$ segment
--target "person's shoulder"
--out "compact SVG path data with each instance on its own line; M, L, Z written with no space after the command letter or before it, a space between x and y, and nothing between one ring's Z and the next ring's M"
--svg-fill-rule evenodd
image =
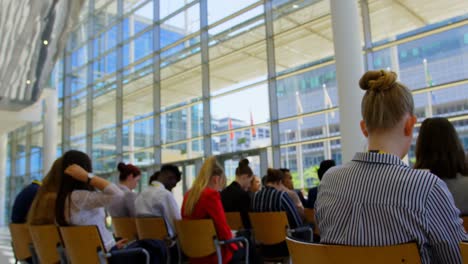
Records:
M220 199L221 196L219 191L209 188L205 188L202 192L200 197L206 199Z

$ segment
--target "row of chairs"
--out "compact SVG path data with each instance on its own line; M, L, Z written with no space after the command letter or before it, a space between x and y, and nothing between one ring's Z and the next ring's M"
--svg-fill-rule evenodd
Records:
M11 224L9 226L12 239L12 248L17 262L23 262L32 257L34 263L107 263L108 259L125 255L128 256L142 256L149 264L149 253L144 249L130 249L109 253L105 248L97 226L81 226L59 227L55 225L41 225Z
M66 259L64 251L71 263L105 263L107 258L112 256L106 252L101 240L99 232L95 226L58 227L54 225L30 226L23 224L11 224L10 228L15 256L17 260L24 260L32 256L32 248L36 252L40 263L57 263ZM414 252L419 259L416 245L403 245L383 248L338 246L324 245L302 242L287 238L293 230L289 230L285 212L277 213L270 213L251 213L250 216L256 241L266 245L276 244L286 240L293 263L307 263L312 257L316 259L322 256L324 263L341 263L336 259L342 256L351 256L371 258L386 256L380 251L385 250L391 252L389 256L384 258L389 260L396 256L407 261L412 259L407 252ZM212 220L185 220L176 222L177 239L169 237L163 218L113 218L113 224L116 236L129 239L157 239L175 242L177 240L184 253L189 257L201 257L220 252L220 246L225 243L233 243L241 240L247 243L245 239L235 239L231 241L220 241L216 239L216 233ZM243 229L242 221L239 213L226 213L228 223L233 230L239 230ZM464 260L468 261L468 244L461 244ZM65 250L57 250L57 245L64 245ZM309 220L313 220L313 210L309 215ZM345 261L349 263L349 258Z

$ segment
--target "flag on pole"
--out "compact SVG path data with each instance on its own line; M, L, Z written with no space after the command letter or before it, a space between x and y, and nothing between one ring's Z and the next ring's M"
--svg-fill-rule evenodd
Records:
M254 137L256 136L256 130L254 126L253 114L251 110L250 112L250 116L251 130L251 136Z
M299 92L297 90L296 92L296 99L297 113L298 115L302 115L303 113L303 107L299 96ZM303 119L301 116L298 120L299 124L302 125L303 125Z
M329 94L327 90L326 84L324 84L322 85L324 96L324 106L326 109L331 108L333 108L333 103ZM331 112L331 117L334 118L335 116L335 111Z
M228 121L228 128L230 132L230 140L233 140L234 138L234 131L232 131L233 129L232 120L229 116Z

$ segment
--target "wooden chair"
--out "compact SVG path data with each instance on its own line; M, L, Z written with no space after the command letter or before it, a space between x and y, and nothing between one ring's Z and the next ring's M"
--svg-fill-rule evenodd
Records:
M136 220L136 225L139 239L153 239L162 240L166 241L167 247L168 263L171 263L171 253L170 248L176 245L177 241L175 237L170 237L164 218L160 217L137 217ZM180 263L182 258L179 246L177 248L178 252L178 257Z
M243 230L244 228L243 222L241 216L239 212L225 212L227 222L231 230Z
M57 246L60 245L60 237L59 232L56 225L30 225L29 229L35 249L39 259L40 263L60 263L61 257L57 249Z
M415 243L397 245L382 247L358 247L352 246L330 245L308 243L297 241L288 237L286 241L294 264L303 264L310 263L313 258L314 263L331 264L345 263L350 264L375 264L373 263L386 264L402 263L409 264L417 264L421 263L418 247Z
M249 213L249 215L255 239L260 245L264 245L269 246L279 244L285 241L287 235L296 232L307 231L311 232L311 228L307 227L294 229L289 229L288 227L289 225L287 217L286 212L258 212L256 213ZM284 262L289 256L289 254L284 256L273 258L270 256L266 256L262 254L264 259L267 261L271 261L275 262L280 261Z
M304 212L306 220L306 222L313 225L314 229L314 234L318 236L319 235L319 231L318 226L316 223L315 218L315 211L314 209L306 208L305 207Z
M112 223L114 230L114 234L116 237L129 239L127 240L131 241L137 239L138 239L138 235L137 228L135 220L135 218L127 217L122 217L120 218L112 218Z
M166 240L170 239L167 228L163 217L137 217L136 220L136 228L139 239L151 239Z
M468 216L463 216L462 218L464 227L466 232L468 233Z
M32 244L32 240L31 235L29 231L29 226L26 224L17 224L11 223L9 226L12 242L12 247L17 264L18 261L24 261L27 259L32 257L32 251L31 253Z
M463 261L463 263L468 263L468 242L463 242L461 243L460 244L460 248Z
M218 240L214 225L212 219L205 219L201 220L179 220L175 222L175 225L179 240L179 242L183 252L190 258L196 258L205 257L216 253L218 258L218 263L221 264L223 263L221 251L221 246L224 245L241 241L245 243L245 248L249 249L249 243L247 239L243 237L239 237L228 240ZM247 249L246 252L245 263L249 264L249 252Z
M59 227L62 243L64 245L69 261L73 264L77 264L84 263L82 264L103 263L107 263L109 258L114 257L118 257L119 255L134 254L144 254L146 257L146 263L149 264L149 253L144 249L123 249L110 253L107 252L103 244L98 228L95 226L69 226L65 227Z

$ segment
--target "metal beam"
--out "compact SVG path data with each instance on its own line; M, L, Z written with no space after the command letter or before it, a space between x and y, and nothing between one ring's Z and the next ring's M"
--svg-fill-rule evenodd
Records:
M92 158L92 151L93 143L92 145L93 133L93 108L94 88L93 84L94 82L93 59L94 53L94 49L93 40L87 40L87 54L88 58L87 71L87 80L86 111L86 153ZM95 21L92 14L88 19L88 25L87 27L88 35L91 35L91 33L94 29L94 25ZM89 6L88 13L93 14L94 8L94 0L89 0Z
M153 117L154 143L154 154L153 152L154 162L155 166L159 166L162 162L161 135L161 71L160 63L161 65L160 42L160 30L161 28L160 23L156 23L153 29L153 50L156 52L153 58ZM160 0L154 0L153 7L153 16L154 20L159 22L160 18Z
M200 0L200 22L201 46L202 88L203 114L203 119L204 153L206 157L212 155L211 127L211 116L210 93L210 83L209 54L209 50L208 19L208 5L207 0Z
M271 128L271 143L272 147L273 163L273 167L280 167L281 163L280 150L280 140L279 125L278 118L279 120L278 105L277 95L276 76L276 63L275 58L274 35L274 27L273 23L274 21L272 0L264 0L265 25L266 33L267 59L268 79L269 101L270 112Z
M119 23L117 29L117 65L116 82L117 86L116 91L116 128L116 161L119 162L123 160L123 43L123 23ZM117 7L118 19L120 20L123 14L123 0L117 0Z
M371 25L369 9L368 0L360 0L361 13L363 30L364 34L364 49L366 58L364 66L366 71L374 69L373 68L373 55L372 50L373 46L372 39Z

